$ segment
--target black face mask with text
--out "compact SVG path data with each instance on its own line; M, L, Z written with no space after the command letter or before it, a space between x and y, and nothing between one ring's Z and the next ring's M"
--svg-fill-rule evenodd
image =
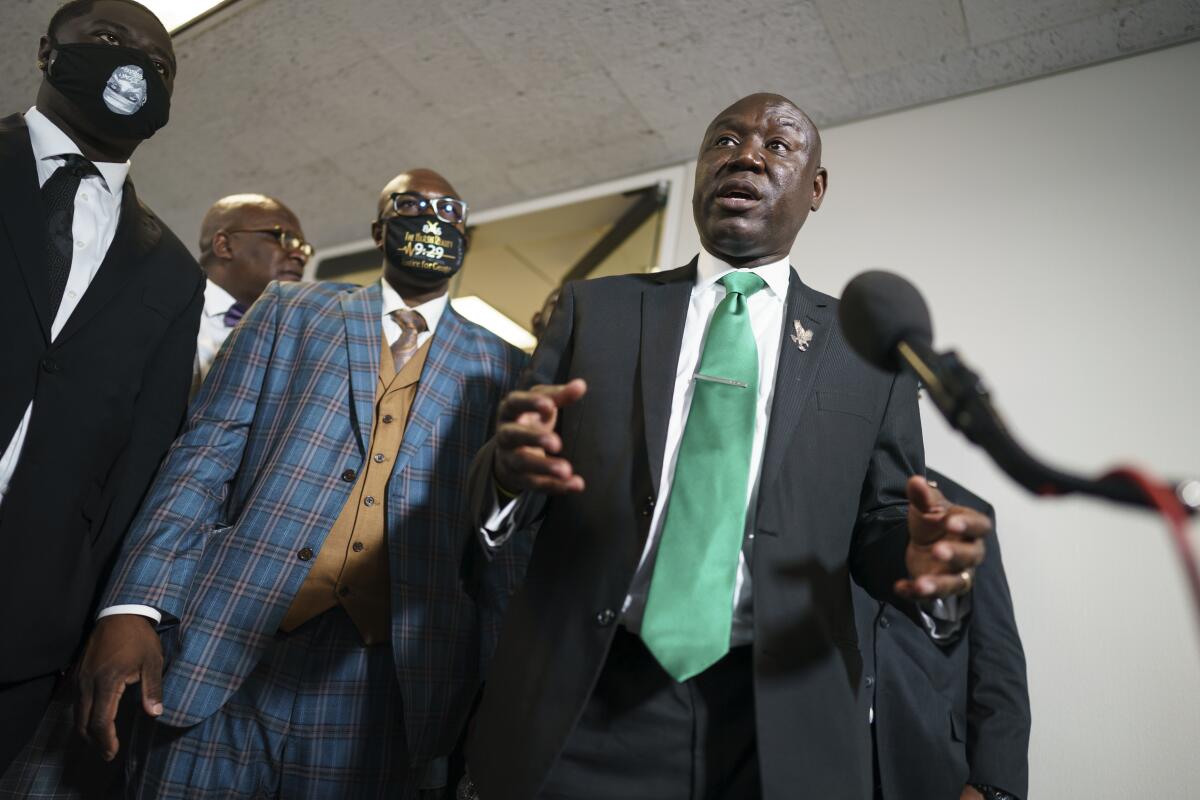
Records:
M462 266L465 253L465 238L458 228L431 215L409 217L398 216L380 220L385 229L384 242L385 257L392 266L401 272L409 283L416 287L433 289L455 275Z
M134 48L96 43L76 43L72 44L55 44L46 73L49 83L78 108L100 133L126 140L146 140L169 120L170 98L165 82L147 54Z

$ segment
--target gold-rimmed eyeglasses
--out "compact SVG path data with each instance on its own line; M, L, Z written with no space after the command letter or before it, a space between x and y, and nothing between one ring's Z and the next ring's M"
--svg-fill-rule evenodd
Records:
M252 233L269 235L276 239L282 249L288 253L297 253L301 255L306 263L312 257L315 251L312 245L299 236L277 226L270 229L244 229L226 230L225 234L244 233Z

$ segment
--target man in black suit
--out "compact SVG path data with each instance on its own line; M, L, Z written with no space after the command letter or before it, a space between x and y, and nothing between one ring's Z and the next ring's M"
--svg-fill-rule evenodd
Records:
M525 583L513 598L467 747L467 765L483 800L546 798L868 798L870 791L870 735L857 695L862 670L850 591L850 574L880 598L894 600L941 638L960 632L975 565L981 561L988 520L977 512L949 504L919 476L925 471L914 381L876 371L853 355L836 325L836 300L803 285L787 258L807 214L820 206L827 182L816 126L793 103L775 94L746 97L718 115L705 133L698 159L693 208L704 250L689 266L667 272L607 278L565 285L522 386L502 403L497 435L476 457L471 494L486 550L538 529Z
M854 599L864 665L864 700L873 719L876 766L876 798L883 800L956 800L1024 800L1028 784L1028 748L1031 720L1023 651L997 539L992 538L987 558L978 568L972 598L972 622L963 638L945 647L931 642L924 630L888 604L880 602L855 585ZM932 468L925 475L952 502L976 509L995 520L991 505Z
M9 567L0 590L0 773L34 730L60 676L80 645L101 577L184 415L203 293L203 274L182 244L139 200L127 176L132 151L166 122L176 66L170 36L152 12L129 0L66 3L53 17L38 49L38 64L44 75L33 109L0 120L0 365L0 543Z

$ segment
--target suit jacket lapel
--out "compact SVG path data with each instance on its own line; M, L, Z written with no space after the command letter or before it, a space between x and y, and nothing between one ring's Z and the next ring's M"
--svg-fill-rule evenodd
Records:
M20 274L38 318L44 339L48 344L51 321L49 311L49 287L45 257L45 221L33 152L27 129L20 114L14 114L0 121L0 174L4 183L0 195L0 220L12 245L16 263L11 268Z
M76 333L100 310L137 277L150 267L149 261L145 257L161 238L162 228L157 218L140 204L132 183L127 180L123 189L120 215L116 232L98 271L55 341L60 344Z
M379 374L379 365L382 342L382 291L377 281L368 286L345 293L340 297L346 334L352 402L361 451L365 455L369 446L376 396L375 389Z
M419 451L429 435L435 428L438 417L446 410L468 401L462 385L464 383L462 361L469 356L467 349L475 344L475 338L463 323L462 319L448 303L443 313L433 337L406 426L402 443L393 474L401 473Z
M779 361L761 473L759 499L760 504L777 477L797 427L802 411L812 390L832 333L833 311L825 300L802 283L794 271L789 280L788 300L784 318ZM795 320L814 334L807 350L802 352L791 337L795 332Z
M643 292L641 314L642 322L640 368L647 454L654 493L658 495L677 366L689 302L696 275L696 258L686 266L678 269L650 275L659 283Z

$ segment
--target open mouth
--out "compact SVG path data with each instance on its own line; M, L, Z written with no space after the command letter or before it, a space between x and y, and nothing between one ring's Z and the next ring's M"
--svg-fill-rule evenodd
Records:
M723 183L718 189L716 196L716 204L729 210L740 210L749 208L757 204L761 199L761 194L758 189L753 183L743 180L730 180Z

